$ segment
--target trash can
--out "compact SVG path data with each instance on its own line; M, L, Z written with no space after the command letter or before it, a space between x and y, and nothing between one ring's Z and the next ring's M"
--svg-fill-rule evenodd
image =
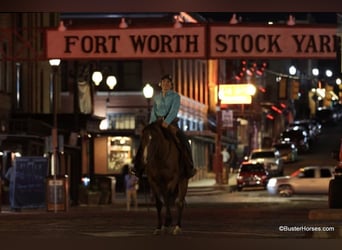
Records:
M334 179L330 180L329 185L329 191L328 196L329 208L342 208L342 162L340 162L339 167L338 165L335 169L334 175Z
M46 187L46 203L47 211L68 211L69 207L69 201L68 188L69 190L68 178L65 176L49 176L48 178L47 176Z
M110 184L111 188L111 204L114 204L115 203L116 195L116 178L113 176L108 177L110 180L111 186Z

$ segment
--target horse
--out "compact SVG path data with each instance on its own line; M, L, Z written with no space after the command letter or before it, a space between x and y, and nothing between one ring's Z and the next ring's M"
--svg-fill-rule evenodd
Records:
M141 152L136 161L144 170L151 188L153 196L155 200L155 205L157 212L157 227L154 231L154 234L169 233L176 235L181 233L181 225L186 193L188 188L188 180L184 175L182 166L181 155L175 136L168 129L161 126L161 121L156 121L146 126L143 130L139 152ZM173 223L171 208L176 206L177 221L172 229ZM165 214L162 213L163 205L165 208Z

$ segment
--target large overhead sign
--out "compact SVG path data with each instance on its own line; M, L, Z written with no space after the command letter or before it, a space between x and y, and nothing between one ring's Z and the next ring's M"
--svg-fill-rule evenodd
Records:
M196 27L184 27L179 29L171 28L110 29L80 30L67 30L62 32L55 30L47 30L47 58L74 59L85 59L93 58L104 59L108 58L127 59L158 58L206 58L205 41L205 26L198 26Z
M233 26L212 26L210 29L210 51L209 53L211 58L336 58L337 38L337 31L336 27L332 27L282 26L249 27Z
M54 30L47 30L47 58L74 59L137 59L160 58L210 58L214 59L225 58L229 59L240 58L308 58L332 59L336 58L336 50L338 42L337 28L329 26L325 27L303 26L252 26L230 25L221 26L213 25L207 27L195 25L179 28L167 27L145 28L111 29L91 29L58 31Z

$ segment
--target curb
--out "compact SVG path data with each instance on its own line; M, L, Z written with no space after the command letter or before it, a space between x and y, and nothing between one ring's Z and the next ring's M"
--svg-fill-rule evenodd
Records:
M342 219L342 209L315 209L309 211L308 218L311 220L331 220L335 221L337 220L341 221Z
M342 209L312 209L314 210L310 210L308 216L309 220L313 220L336 221L341 221L342 219ZM342 238L342 227L338 226L338 227L334 226L334 230L332 231L314 231L306 232L304 237L308 238L331 239Z

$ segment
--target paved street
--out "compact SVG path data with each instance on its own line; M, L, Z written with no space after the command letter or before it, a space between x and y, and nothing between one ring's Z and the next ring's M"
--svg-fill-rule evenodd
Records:
M71 207L68 212L48 212L43 209L25 209L20 212L10 211L8 207L3 207L0 216L0 241L7 240L18 244L25 240L49 240L46 244L50 246L52 242L61 242L68 241L86 243L86 248L96 243L95 247L107 243L112 247L122 245L132 249L142 246L146 249L161 246L172 249L189 244L188 248L209 249L216 247L223 247L234 244L240 246L242 241L245 248L255 248L255 241L269 239L278 240L282 239L316 242L309 248L313 249L319 245L313 238L330 238L329 243L341 238L342 221L339 210L334 210L334 219L327 217L320 219L310 219L309 214L317 212L329 214L332 210L328 208L328 195L295 195L287 198L269 195L265 190L246 189L241 192L236 192L230 186L218 186L213 178L210 178L190 183L185 207L183 223L183 233L177 236L165 235L156 236L152 234L156 224L156 212L147 194L139 193L139 207L137 211L125 211L125 198L123 193L117 193L115 203L112 205ZM327 130L327 135L322 136L320 144L313 149L315 153L302 156L300 161L286 166L286 171L290 172L303 164L310 164L318 161L332 164L337 163L328 158L329 150L328 145L339 128ZM308 228L333 228L334 231L324 234L317 234L304 230ZM234 185L235 178L232 174L229 184ZM299 231L283 229L300 227ZM278 249L279 241L275 243ZM322 145L327 148L320 149Z
M280 227L306 226L325 227L332 226L337 229L342 226L342 220L309 220L308 215L311 210L327 208L327 195L300 195L287 198L269 196L265 190L248 190L240 192L217 192L215 186L198 187L205 184L212 184L209 179L200 183L193 183L186 201L183 223L183 234L175 236L169 234L157 236L152 234L156 224L156 215L155 210L142 193L139 198L140 205L137 211L126 212L124 194L117 194L116 204L97 206L83 206L71 207L68 212L47 212L43 209L25 209L20 212L9 211L8 207L4 207L0 215L0 242L9 242L14 249L23 249L22 244L40 249L44 249L54 247L72 249L75 244L82 249L136 249L143 246L143 249L170 249L210 249L214 247L233 246L238 249L242 241L245 248L264 249L264 244L275 244L278 249L282 249L283 245L277 247L281 239L296 240L296 245L290 249L301 249L298 245L304 244L312 249L319 246L320 242L313 244L315 236L303 231L281 231ZM338 235L330 234L329 243L333 243L335 239L339 239ZM199 192L206 192L208 195L200 195Z

